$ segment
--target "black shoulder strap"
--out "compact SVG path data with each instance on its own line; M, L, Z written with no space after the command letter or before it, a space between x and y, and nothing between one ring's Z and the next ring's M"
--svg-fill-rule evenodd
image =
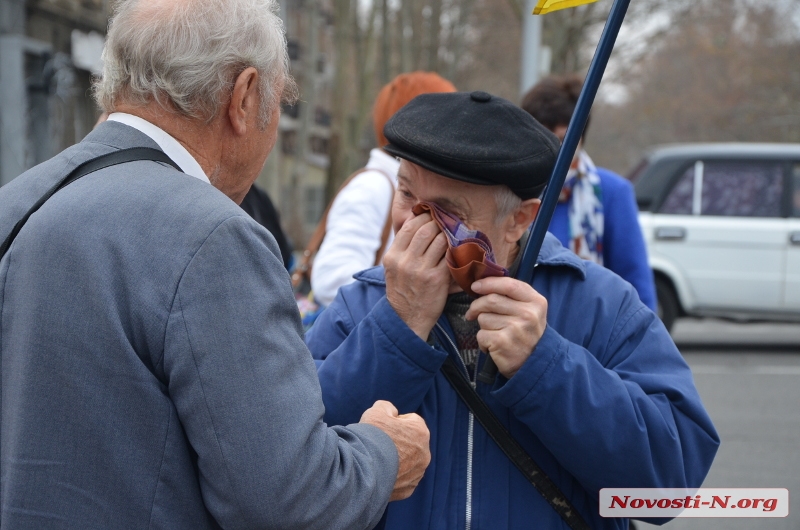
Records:
M557 486L513 437L478 394L454 360L449 354L442 367L442 371L448 381L476 418L503 452L562 518L572 530L590 530L589 526L566 497Z
M115 165L133 161L148 160L166 163L181 171L180 167L162 151L153 148L143 147L138 147L119 150L91 159L81 164L64 177L46 192L15 225L11 232L0 247L0 260L4 256L16 237L32 214L36 212L45 202L61 189L84 176L95 171Z

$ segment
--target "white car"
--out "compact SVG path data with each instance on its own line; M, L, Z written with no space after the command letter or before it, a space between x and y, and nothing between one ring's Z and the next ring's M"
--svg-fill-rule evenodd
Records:
M640 211L639 218L648 249L650 264L655 277L660 316L669 330L678 315L713 316L743 320L800 321L800 144L685 144L652 149L630 177L634 183Z

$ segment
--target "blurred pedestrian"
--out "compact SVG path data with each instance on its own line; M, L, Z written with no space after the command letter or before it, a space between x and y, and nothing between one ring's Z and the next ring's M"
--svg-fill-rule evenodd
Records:
M635 287L642 302L652 310L656 310L655 285L638 219L638 210L632 185L627 180L607 169L596 167L583 147L587 124L559 199L549 230L568 248L581 257L609 268ZM522 99L521 107L556 135L562 143L583 85L582 79L578 75L549 76L534 86Z
M352 282L355 273L378 264L393 239L390 216L390 208L395 190L399 160L382 150L388 143L383 133L384 124L402 107L418 95L425 93L454 92L456 87L435 73L419 71L401 74L381 89L373 106L373 121L378 147L371 150L368 162L336 195L328 212L322 243L313 261L310 280L314 299L323 306L330 305L341 286Z
M0 311L2 379L0 517L4 529L164 528L175 529L249 528L366 529L378 523L389 500L409 497L430 459L427 427L417 415L401 416L389 402L371 403L352 425L330 428L322 420L324 408L314 363L302 340L299 316L275 239L238 206L252 185L276 139L282 96L294 100L284 32L275 0L130 0L119 3L108 30L102 78L96 84L97 99L109 117L80 142L0 188Z
M292 265L292 246L289 239L283 230L280 223L280 217L278 212L266 191L262 189L254 183L240 204L241 208L257 222L268 230L274 237L279 247L284 266L288 271Z

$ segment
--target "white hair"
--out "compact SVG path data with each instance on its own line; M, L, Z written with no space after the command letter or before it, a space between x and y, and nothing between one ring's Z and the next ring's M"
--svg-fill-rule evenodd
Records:
M496 222L500 223L510 214L516 211L520 206L523 200L517 195L507 186L503 185L495 186L495 198L497 214L496 215Z
M103 55L104 64L102 77L96 80L94 86L96 100L104 111L112 113L120 102L141 107L155 101L168 110L172 109L181 115L210 122L230 96L236 77L248 67L254 67L259 73L259 91L260 95L259 122L264 127L269 121L271 111L282 99L293 102L297 96L297 88L289 72L289 62L283 24L277 13L277 2L272 0L121 0L110 23Z

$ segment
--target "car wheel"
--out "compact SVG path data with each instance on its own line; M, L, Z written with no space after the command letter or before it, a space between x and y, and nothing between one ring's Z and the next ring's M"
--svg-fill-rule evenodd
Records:
M677 298L674 290L672 286L667 280L658 277L655 279L657 302L657 313L667 330L670 331L679 313L679 307Z

